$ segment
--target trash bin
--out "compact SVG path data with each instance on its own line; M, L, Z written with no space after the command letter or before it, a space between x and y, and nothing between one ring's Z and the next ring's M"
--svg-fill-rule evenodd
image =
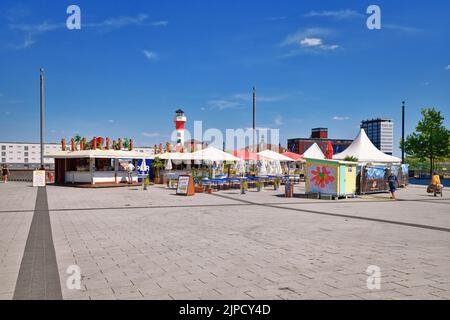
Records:
M289 198L293 197L293 193L294 185L290 179L287 179L285 185L285 197L287 198Z

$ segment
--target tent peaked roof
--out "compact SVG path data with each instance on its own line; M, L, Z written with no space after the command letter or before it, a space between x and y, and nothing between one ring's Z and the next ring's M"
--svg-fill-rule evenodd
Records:
M368 137L363 128L361 128L358 135L349 147L348 147L342 152L335 155L332 159L342 160L349 156L357 158L358 162L367 163L400 163L401 159L397 157L391 156L384 153L375 147Z
M317 144L318 143L314 143L303 153L303 157L305 158L316 159L325 159L325 155Z
M192 159L195 160L216 161L240 161L241 159L237 157L236 157L231 154L210 146L204 149L192 153Z
M287 161L291 162L294 161L292 158L285 156L279 153L275 152L271 150L265 150L258 153L258 155L259 155L272 160Z
M236 150L231 153L232 155L237 157L245 161L254 161L266 159L262 156L252 152L244 149L239 149L241 150Z
M304 159L302 155L296 153L290 152L285 152L281 154L285 156L286 156L296 161L304 161Z

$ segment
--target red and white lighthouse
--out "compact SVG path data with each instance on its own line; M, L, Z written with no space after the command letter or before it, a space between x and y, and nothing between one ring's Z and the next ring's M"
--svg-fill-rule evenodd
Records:
M176 126L177 142L177 147L179 147L183 148L185 140L185 123L187 119L186 118L183 110L179 109L175 111L176 113L174 120Z

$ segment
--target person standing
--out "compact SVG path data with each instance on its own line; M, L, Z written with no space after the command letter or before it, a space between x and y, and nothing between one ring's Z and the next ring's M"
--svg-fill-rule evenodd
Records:
M431 185L433 186L434 192L434 196L436 197L438 192L443 188L443 185L441 184L440 177L437 173L438 172L433 172L432 180L431 181Z
M7 166L8 165L3 165L2 168L2 174L4 183L7 183L8 182L9 174L9 170Z
M391 195L391 199L396 200L395 194L396 190L399 185L399 183L397 177L392 170L390 173L388 179L389 188Z
M127 168L129 181L127 182L130 184L132 184L132 174L135 168L135 167L132 162L133 161L129 161L128 166Z

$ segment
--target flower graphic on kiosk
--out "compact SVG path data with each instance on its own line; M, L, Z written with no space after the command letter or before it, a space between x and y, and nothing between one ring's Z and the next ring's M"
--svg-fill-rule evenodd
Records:
M313 175L312 179L311 177L311 182L315 184L317 186L321 188L324 188L329 184L335 181L335 177L331 175L326 166L322 166L322 169L318 166L315 171L313 169L311 172Z

